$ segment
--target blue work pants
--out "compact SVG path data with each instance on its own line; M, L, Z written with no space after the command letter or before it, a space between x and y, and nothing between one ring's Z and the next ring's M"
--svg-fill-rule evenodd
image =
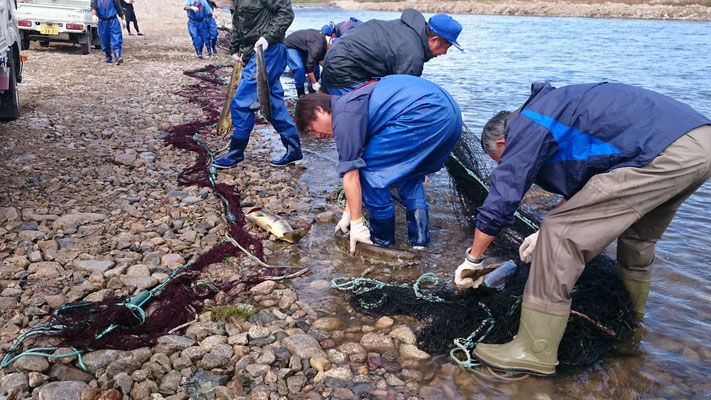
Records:
M280 82L280 77L286 67L287 61L287 49L283 43L277 43L268 47L264 54L270 91L271 112L272 120L270 121L281 137L298 136L295 125L288 113L284 99L284 91ZM233 137L237 139L248 139L254 126L256 109L252 106L258 102L256 56L252 56L244 68L234 97L231 104L231 112L234 128Z
M306 70L304 62L302 57L299 51L295 49L288 48L287 51L288 59L287 61L289 69L293 72L294 76L294 82L296 88L304 88L306 82ZM317 83L320 77L320 66L316 65L314 69L314 75Z
M102 50L108 57L112 56L112 50L117 54L121 54L123 38L121 25L117 17L106 19L99 19L98 27L100 40L102 45Z
M363 202L371 218L383 220L395 216L394 203L392 199L390 188L373 188L368 181L361 176L360 180ZM397 191L407 210L412 210L421 209L428 210L423 183L426 175L421 175L413 177L404 178L396 182Z

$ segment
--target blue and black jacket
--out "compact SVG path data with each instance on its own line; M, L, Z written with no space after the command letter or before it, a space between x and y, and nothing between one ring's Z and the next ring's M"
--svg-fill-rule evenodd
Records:
M477 216L477 227L486 234L495 235L514 221L514 213L527 190L534 183L551 192L561 194L568 200L583 187L592 176L623 167L641 167L648 164L667 147L686 133L711 121L687 105L655 92L623 84L602 82L553 88L549 83L533 83L531 97L510 117L506 130L506 146L498 165L490 174L490 191Z

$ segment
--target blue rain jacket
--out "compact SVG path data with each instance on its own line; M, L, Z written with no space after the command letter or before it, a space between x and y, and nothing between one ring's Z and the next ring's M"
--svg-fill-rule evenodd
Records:
M208 19L212 19L211 15L212 9L206 0L186 0L182 7L193 6L198 7L198 12L191 10L186 10L189 19L187 23L189 32L191 36L194 48L198 54L202 54L202 50L204 45L209 42L210 36L209 25L207 24Z
M331 102L333 132L339 155L338 173L342 176L352 169L359 169L360 176L373 188L387 188L397 181L418 177L437 171L442 167L460 137L462 124L460 108L448 92L430 81L409 75L390 75L354 90L342 96L333 96Z
M336 38L340 38L342 36L347 32L352 29L362 24L362 21L354 17L350 17L349 20L344 21L339 23L335 25L334 30L335 35L336 33Z
M551 192L561 194L568 200L583 187L592 176L623 167L641 167L647 165L667 147L684 134L711 121L687 105L655 92L623 84L602 82L553 88L549 83L536 83L532 85L532 94L523 106L514 113L508 124L506 134L506 146L499 163L490 176L490 191L477 216L477 227L486 234L495 235L514 222L514 213L527 190L534 183Z

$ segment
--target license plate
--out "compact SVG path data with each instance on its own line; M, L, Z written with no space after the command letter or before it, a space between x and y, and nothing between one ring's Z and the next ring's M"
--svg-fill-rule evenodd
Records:
M40 27L40 33L46 35L58 35L59 33L59 28L56 26L51 26L43 25L41 26Z

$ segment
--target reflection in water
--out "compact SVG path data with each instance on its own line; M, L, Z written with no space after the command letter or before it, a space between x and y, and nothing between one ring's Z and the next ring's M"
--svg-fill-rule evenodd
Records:
M687 103L707 116L711 116L711 52L708 45L711 23L695 22L457 15L464 28L459 40L466 52L453 51L426 63L423 76L445 87L461 105L466 124L477 133L486 120L499 110L517 108L528 96L530 82L550 80L554 86L606 80L634 84L663 93ZM638 344L633 344L640 352L635 356L619 355L585 367L565 367L553 378L532 378L519 382L505 382L466 371L451 364L447 356L441 355L421 364L419 370L420 396L427 398L591 398L710 398L711 388L707 377L711 374L711 323L706 316L711 315L711 252L708 247L711 236L711 185L710 181L685 203L658 245L652 288ZM306 258L314 274L296 283L301 298L322 315L339 317L343 322L344 340L351 340L364 324L373 324L375 320L355 313L341 294L329 289L326 281L338 276L358 276L370 265L350 258L338 251L332 240L333 226L329 223L315 223L312 232L299 243L298 255L303 263ZM411 282L424 272L434 272L449 281L471 242L470 232L453 212L446 171L431 175L433 183L426 188L430 206L432 242L419 267L396 268L379 267L368 277ZM318 28L330 21L342 21L353 15L361 20L398 18L399 13L342 11L325 8L296 8L296 17L288 33L297 29ZM308 153L307 166L301 178L308 183L316 203L325 203L338 180L334 165L327 159ZM334 144L303 138L304 146L331 159L337 158ZM397 241L406 242L403 211L397 210ZM416 327L415 321L396 316L396 322ZM354 390L356 394L373 390L367 385L359 384ZM293 84L283 85L293 95Z

